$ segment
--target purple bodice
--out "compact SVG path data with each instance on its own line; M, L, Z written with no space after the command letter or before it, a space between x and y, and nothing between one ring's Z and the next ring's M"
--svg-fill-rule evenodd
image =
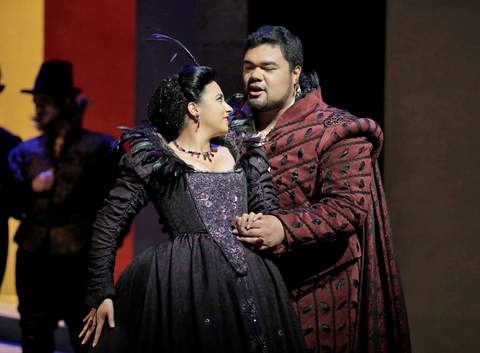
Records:
M240 216L242 213L242 206L244 201L245 183L244 173L241 171L237 172L198 172L190 173L186 175L189 188L196 203L198 211L207 229L221 249L237 273L244 276L247 272L247 266L245 258L245 250L243 244L236 239L232 232L232 226L235 216Z

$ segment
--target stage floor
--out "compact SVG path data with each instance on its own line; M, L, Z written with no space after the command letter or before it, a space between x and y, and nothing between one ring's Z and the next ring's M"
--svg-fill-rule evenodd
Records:
M0 353L21 353L22 351L20 344L21 334L18 322L20 317L17 308L17 301L16 296L0 295ZM68 330L63 322L59 322L59 327L55 332L56 347L59 349L56 353L66 353L73 352L73 348L71 347L68 334Z
M17 344L0 341L0 352L3 353L22 353L22 351L21 346Z

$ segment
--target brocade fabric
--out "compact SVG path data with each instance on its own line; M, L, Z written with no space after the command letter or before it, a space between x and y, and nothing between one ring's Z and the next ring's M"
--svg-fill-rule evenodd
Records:
M375 121L356 117L344 110L332 107L323 102L320 88L294 103L279 119L264 146L271 165L271 173L281 209L273 213L281 220L285 231L285 241L276 250L279 257L276 262L291 293L294 305L301 318L301 323L309 352L391 352L402 353L411 351L407 316L401 281L393 243L385 197L377 161L383 144L383 132ZM245 110L239 105L234 108L237 115L231 122L232 134L252 133L253 116L244 115Z

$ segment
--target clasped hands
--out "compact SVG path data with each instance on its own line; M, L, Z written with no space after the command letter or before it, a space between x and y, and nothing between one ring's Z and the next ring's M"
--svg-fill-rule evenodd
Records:
M284 236L284 232L283 225L277 217L269 215L257 214L252 212L248 214L246 212L241 216L236 217L233 223L234 228L233 233L246 247L255 250L262 250L273 249L282 243Z

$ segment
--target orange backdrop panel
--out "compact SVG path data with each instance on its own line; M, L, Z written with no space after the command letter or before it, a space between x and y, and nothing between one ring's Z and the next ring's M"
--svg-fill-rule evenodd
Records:
M72 2L61 0L45 0L45 60L61 59L70 61L73 65L74 85L82 90L82 93L90 98L91 103L86 112L84 120L84 128L109 133L117 138L121 135L117 127L123 125L130 126L134 125L135 81L135 52L136 0L88 0ZM115 278L132 259L132 236L128 235L118 252Z

